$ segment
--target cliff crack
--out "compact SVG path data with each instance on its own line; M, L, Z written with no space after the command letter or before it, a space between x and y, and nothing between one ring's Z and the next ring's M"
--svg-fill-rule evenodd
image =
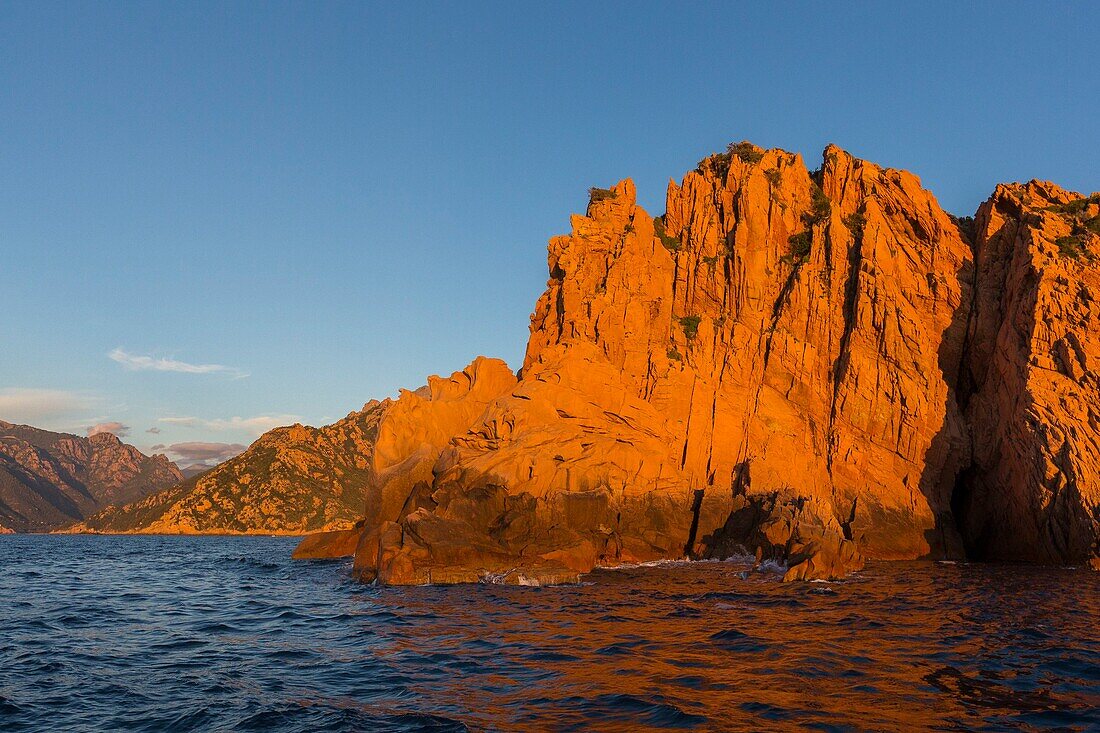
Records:
M859 281L863 258L862 247L863 235L861 231L853 235L853 242L848 254L849 269L842 312L844 327L839 341L837 357L834 363L832 391L829 419L830 444L834 439L833 433L836 417L841 383L846 375L850 359L850 343L856 324L856 310L859 292ZM827 473L832 476L833 450L831 445L826 456Z

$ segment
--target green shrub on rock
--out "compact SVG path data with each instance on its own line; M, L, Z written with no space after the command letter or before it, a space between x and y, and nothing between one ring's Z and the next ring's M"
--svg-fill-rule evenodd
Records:
M601 201L614 199L617 198L617 194L613 190L594 187L589 188L590 204Z
M679 321L684 333L685 337L692 340L697 334L699 326L701 322L701 317L697 315L692 315L688 316L680 317Z
M665 248L674 253L679 251L683 245L679 238L668 235L665 226L663 217L658 217L654 219L654 229L655 233L662 243Z

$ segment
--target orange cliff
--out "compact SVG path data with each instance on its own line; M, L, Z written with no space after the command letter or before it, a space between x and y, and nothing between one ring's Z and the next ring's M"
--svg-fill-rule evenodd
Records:
M299 427L308 450L338 444L340 459L276 481L287 462L266 438L221 468L216 515L247 529L259 515L234 509L237 497L269 496L268 529L330 530L304 539L296 557L354 556L358 578L392 584L491 581L522 583L562 582L600 565L746 553L787 564L787 579L836 578L870 559L981 558L1100 564L1100 419L1098 415L1100 195L1088 199L1047 184L1000 186L973 222L949 216L913 174L864 162L831 145L819 170L809 172L800 155L740 143L706 160L667 190L666 212L656 219L637 205L632 181L593 191L586 215L572 217L572 232L549 242L549 286L536 305L524 365L516 376L501 361L480 358L464 370L372 407L363 440L331 442L324 431ZM337 499L303 489L352 464ZM188 526L214 526L189 489L169 503L188 506ZM174 521L147 509L135 530ZM315 506L307 521L290 506L309 500Z
M1089 296L1045 308L1042 335L1003 323L1006 303L1035 303L1027 287L1077 293L1096 277L1096 213L1086 206L1072 223L1054 221L1023 239L982 213L975 242L967 224L950 217L912 174L873 165L830 146L819 171L809 172L798 155L740 144L669 186L665 215L655 219L637 205L631 181L594 192L586 215L573 217L571 234L550 241L548 289L536 305L526 357L516 387L493 402L469 431L455 434L398 514L369 515L363 526L342 539L344 553L354 544L358 577L388 583L476 581L550 582L603 565L678 557L720 557L743 551L788 562L787 579L834 577L861 566L864 558L995 557L1083 563L1097 556L1097 440L1095 363L1097 312ZM983 354L1002 341L1004 329L1016 333L1023 356L1003 354L1021 377L1013 393L988 377ZM1020 268L1037 246L1056 259L1021 282L994 283L986 270ZM1025 423L992 445L986 394ZM1069 257L1053 243L1072 231L1078 251ZM1035 229L1034 213L1019 211L1012 227ZM1052 445L1043 424L1072 435ZM1080 200L1064 191L1043 206ZM1026 457L1014 468L1004 461L1011 450ZM1019 535L1027 548L998 546ZM1029 349L1047 348L1049 367Z
M355 557L360 577L398 583L583 572L597 565L691 556L712 557L746 551L789 562L788 578L832 577L861 566L862 557L900 558L961 553L961 544L949 519L951 490L966 440L951 388L963 351L972 256L955 223L909 173L880 169L830 147L822 170L812 177L799 156L745 146L711 158L668 192L666 214L656 221L638 206L631 181L594 194L586 217L573 217L573 234L550 241L550 282L532 317L532 333L519 382L510 395L496 401L470 433L456 436L437 461L426 503L403 516L368 523Z
M1001 185L979 210L975 222L978 241L976 296L968 330L968 353L958 392L970 427L971 461L958 479L953 498L954 513L969 555L979 559L1064 563L1088 562L1100 570L1100 282L1100 193L1085 198L1050 183L1032 181L1025 185Z

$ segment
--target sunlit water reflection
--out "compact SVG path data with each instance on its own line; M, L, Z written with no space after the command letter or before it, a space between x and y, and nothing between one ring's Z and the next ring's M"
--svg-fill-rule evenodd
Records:
M964 564L875 564L842 583L781 584L775 574L747 572L744 562L673 564L594 573L580 586L538 589L491 586L371 588L350 581L348 562L304 563L290 561L293 538L247 538L0 536L0 730L266 730L730 730L1099 729L1100 717L1100 575L1092 571Z

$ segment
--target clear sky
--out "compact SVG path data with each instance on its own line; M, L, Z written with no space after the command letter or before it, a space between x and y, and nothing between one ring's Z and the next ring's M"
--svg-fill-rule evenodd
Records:
M913 170L951 213L970 214L998 182L1043 177L1080 191L1100 190L1100 37L1093 3L669 3L510 3L0 3L0 418L81 433L94 424L116 422L130 429L126 439L142 447L200 442L245 444L274 423L333 421L367 401L461 368L477 354L498 355L517 368L522 357L530 312L546 281L545 240L568 230L568 214L584 210L587 188L633 176L644 206L660 214L666 185L707 153L740 139L803 153L812 168L829 141L879 163ZM174 457L207 455L196 446Z

